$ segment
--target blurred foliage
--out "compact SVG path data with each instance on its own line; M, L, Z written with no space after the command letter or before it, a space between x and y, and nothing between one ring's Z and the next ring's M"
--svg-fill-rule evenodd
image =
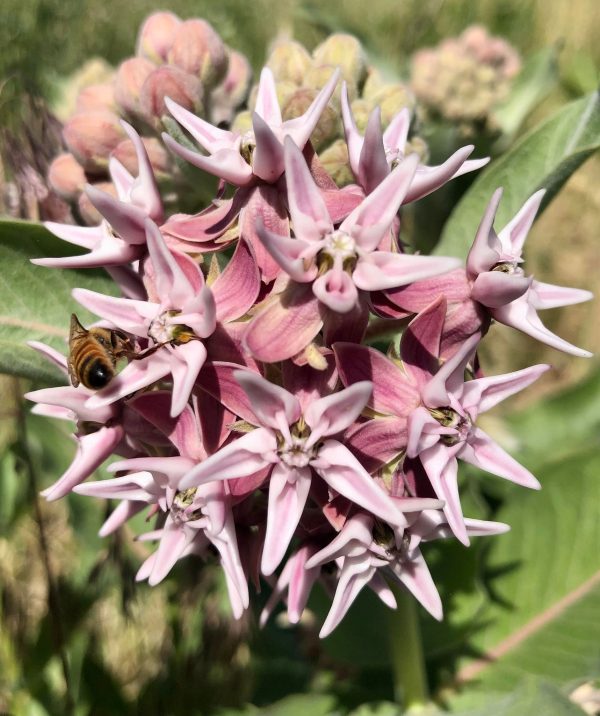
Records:
M134 583L135 572L147 553L128 528L104 542L96 536L108 508L75 495L59 503L45 504L36 495L66 468L74 448L65 426L29 414L16 398L26 387L15 378L0 378L0 711L17 716L170 716L220 713L224 716L334 714L393 716L401 712L394 703L386 640L403 638L391 632L386 610L369 594L362 595L338 630L322 643L317 635L329 598L317 592L302 623L292 628L280 614L259 632L254 614L239 623L230 620L219 569L191 560L182 562L164 584L154 589ZM600 374L589 364L538 347L536 355L557 365L554 381L544 380L533 395L546 393L557 383L583 382L491 421L490 428L540 479L545 491L525 494L473 470L463 475L470 516L509 521L512 532L487 543L482 538L469 551L452 542L429 546L426 554L439 585L448 619L440 625L421 615L432 692L443 708L464 716L576 716L593 697L582 695L581 682L590 689L600 673L598 558L598 417L600 413ZM170 0L160 5L184 17L205 16L229 44L247 54L258 69L276 32L292 34L311 49L333 30L355 33L385 74L406 73L409 54L479 21L509 40L525 55L540 50L529 70L536 82L521 82L519 104L504 107L504 124L513 134L526 102L533 110L530 126L566 100L593 91L598 81L600 6L595 0L527 0L371 1L366 23L364 1L323 2ZM115 64L132 53L140 21L157 6L146 0L3 0L0 12L0 125L14 129L33 114L23 95L54 97L61 79L95 54ZM3 225L1 295L5 324L0 324L5 360L1 369L21 374L27 361L17 344L26 338L48 339L48 332L29 325L55 306L50 333L59 347L62 318L70 287L83 284L80 273L35 269L40 285L24 299L14 287L29 281L27 258L62 250L40 229L13 223ZM599 276L588 268L598 259L597 222L589 207L598 208L599 163L595 159L571 180L531 233L528 261L548 281L592 288ZM531 364L531 341L496 326L484 352L484 364L493 373ZM549 321L550 328L577 342L573 332L587 336L586 347L600 347L593 309L576 307ZM536 88L548 80L549 59L557 53L561 84L546 101ZM59 376L37 363L27 374L42 385ZM14 313L30 322L18 332L5 319ZM455 215L446 234L464 239ZM104 284L102 276L87 272L85 280ZM440 154L450 137L438 136ZM446 713L432 706L424 716Z

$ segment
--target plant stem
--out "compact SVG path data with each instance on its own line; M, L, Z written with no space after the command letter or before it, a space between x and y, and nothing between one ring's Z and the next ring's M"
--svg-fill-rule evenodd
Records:
M396 610L390 611L390 644L395 696L396 700L405 710L426 704L428 700L428 693L421 636L415 599L402 588L393 588L398 605Z

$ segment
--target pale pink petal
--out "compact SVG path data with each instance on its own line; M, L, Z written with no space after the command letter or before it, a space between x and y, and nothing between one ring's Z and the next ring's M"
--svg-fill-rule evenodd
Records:
M98 536L102 538L106 537L122 527L126 522L142 510L148 506L145 502L140 502L124 501L119 504L105 521L98 532Z
M349 518L341 530L328 545L312 555L307 561L305 565L307 569L314 569L339 558L348 556L355 557L362 555L367 551L373 542L372 532L374 524L373 518L364 513L359 513Z
M470 412L472 419L479 414L487 411L510 396L524 389L534 382L544 373L552 367L546 364L541 364L507 374L480 378L465 383L461 402L464 408Z
M47 229L54 235L71 244L92 250L106 237L106 228L102 224L94 227L84 227L53 222L44 222L43 225ZM40 259L33 259L34 263Z
M310 253L311 244L303 239L280 236L265 229L260 220L257 224L257 232L261 241L269 253L281 268L294 280L301 283L313 281L317 275L318 269L314 262L306 259L306 255Z
M338 342L333 347L334 352L341 379L344 385L348 386L359 381L371 381L373 385L372 395L368 403L369 407L382 414L406 416L419 402L419 395L399 366L375 349L350 343Z
M128 242L135 244L145 244L144 220L148 217L145 210L130 203L122 202L105 192L91 185L86 185L85 193L93 205L108 222L116 234Z
M174 347L171 353L171 372L173 379L173 393L171 409L171 417L176 417L184 410L189 398L197 377L206 359L207 351L200 340L193 340Z
M246 241L239 239L234 254L224 270L210 287L212 292L216 306L216 320L222 322L232 321L244 315L253 305L260 289L260 277L252 251Z
M475 300L489 308L493 308L505 305L517 299L526 293L530 287L533 280L531 277L522 276L517 274L509 274L498 271L486 271L479 274L473 283L471 297Z
M187 130L198 143L211 154L221 149L228 148L234 148L239 135L235 133L216 127L210 124L184 108L169 98L165 98L165 103L169 111L177 121L180 124Z
M460 458L490 473L509 480L517 484L533 489L541 489L540 483L532 474L504 450L483 431L477 427L473 427L469 436L468 443L464 445L459 455Z
M431 414L425 407L421 406L412 411L408 418L408 437L406 450L409 458L417 457L420 453L438 444L441 435L456 435L456 429L443 427Z
M311 461L311 465L324 481L338 492L366 510L395 526L402 527L406 525L406 520L400 511L396 509L391 499L366 471L348 449L336 440L328 439L320 448L317 458Z
M301 414L301 408L298 400L285 389L268 381L255 373L239 370L234 373L234 377L249 397L253 412L259 420L261 425L277 430L285 429L298 420Z
M252 355L259 360L269 363L287 359L301 352L315 338L322 326L322 320L319 310L317 297L313 294L311 286L295 284L284 293L273 300L253 318L249 324L244 337L245 344Z
M107 296L87 289L76 288L72 290L72 295L75 300L89 310L114 324L122 330L146 338L149 324L158 313L160 307L156 304L152 304L148 302Z
M324 436L332 436L348 428L359 416L367 404L371 395L373 386L370 381L361 381L333 394L314 401L306 410L304 416L307 424L311 429L311 434L306 444L307 448L315 444Z
M541 189L532 195L513 218L499 233L499 238L505 250L509 249L511 253L515 258L521 255L522 249L530 229L535 219L537 212L546 192L546 189Z
M246 186L252 182L253 178L252 168L243 158L237 149L220 149L208 157L189 149L180 144L167 134L163 133L162 138L167 147L175 154L197 167L230 183L235 186Z
M160 541L157 550L153 567L148 579L149 586L154 586L162 581L167 575L175 564L183 554L185 550L196 536L195 530L190 529L186 529L181 525L173 523L170 515L166 521Z
M330 611L319 633L320 638L325 638L337 627L360 592L369 582L375 573L375 568L371 566L368 560L362 559L345 558L344 563Z
M475 334L465 341L459 350L441 366L439 370L422 390L422 398L425 405L434 408L450 405L450 394L461 395L464 384L464 373L467 365L473 358L481 337L479 334Z
M312 289L315 296L325 305L333 311L344 314L350 312L357 305L358 299L358 292L354 281L345 271L334 267L315 280L312 285Z
M277 448L277 441L272 432L264 428L258 428L248 433L243 435L224 447L191 470L180 482L179 489L183 490L215 480L225 480L247 476L256 472L272 463L277 461L275 452Z
M377 251L359 258L357 265L352 275L352 279L358 288L367 291L373 291L394 288L412 283L433 276L451 271L460 265L460 260L452 258L393 253L384 251Z
M558 286L533 280L528 298L530 303L536 310L540 310L576 304L593 299L594 296L592 292L585 290Z
M173 488L177 488L181 477L190 471L195 465L195 461L188 457L178 456L165 457L159 456L153 457L140 457L121 460L111 463L107 469L108 472L133 471L147 471L153 473L155 480L165 486L168 485Z
M155 223L148 219L145 225L148 249L155 273L154 277L157 291L163 303L170 302L171 307L181 308L185 302L194 295L194 287L176 260L173 254L167 247L163 237ZM196 270L201 275L200 269ZM204 282L200 278L200 283Z
M390 173L390 169L386 155L381 127L381 112L379 107L375 107L369 117L360 156L359 165L358 181L367 194L373 192L384 180Z
M397 609L397 601L392 591L385 580L380 574L376 572L371 579L368 586L389 609Z
M234 617L238 619L242 616L243 612L249 605L249 598L248 587L239 553L233 518L229 512L222 531L217 535L209 537L219 552L227 583L228 593Z
M134 146L138 163L138 175L134 180L128 192L128 199L135 205L143 209L149 218L159 223L164 219L162 202L152 167L145 147L140 137L133 127L126 122L120 122Z
M322 195L311 175L305 159L300 150L288 136L285 141L285 174L287 185L289 210L296 237L308 242L318 242L327 234L333 232L333 226Z
M86 254L68 257L31 259L33 264L51 268L64 268L68 269L87 268L93 268L119 265L140 259L145 252L145 247L138 245L132 245L115 236L114 238L99 245L90 252Z
M54 364L65 374L68 372L66 356L62 353L50 346L38 341L27 341L27 345L37 351Z
M502 252L502 245L493 228L494 219L503 193L502 188L497 188L486 208L484 215L480 223L472 246L467 257L467 274L470 279L474 279L481 273L487 272L500 260Z
M125 202L129 200L129 193L134 182L134 178L121 162L112 155L109 159L108 167L111 180L116 189L118 200Z
M345 135L346 143L348 147L349 163L354 175L358 177L359 167L359 161L363 143L363 138L357 127L353 116L348 97L347 85L345 81L342 83L341 100L342 117Z
M284 170L284 156L282 143L269 124L255 111L252 115L253 130L256 144L252 156L252 170L254 175L268 183L273 183L280 177Z
M410 559L402 562L396 562L392 567L392 573L413 595L432 616L440 622L443 617L443 610L440 597L424 559L419 550Z
M545 327L538 316L535 308L529 301L529 293L509 304L491 310L493 318L499 322L517 329L552 347L575 356L588 358L592 356L590 352L579 348L560 338Z
M56 482L41 493L49 502L65 496L77 485L86 479L109 457L124 435L123 429L119 424L111 427L104 426L95 432L80 437L77 441L77 452L70 466L66 471Z
M310 468L290 468L281 463L274 467L269 484L269 499L266 532L261 564L261 570L264 575L271 575L278 566L285 554L302 515L307 499L311 483L311 473Z
M242 419L254 425L259 425L259 421L252 408L248 396L233 375L241 369L239 364L216 361L205 365L198 379L198 385L216 400L222 403L233 413Z
M294 624L299 622L307 602L312 587L320 572L319 568L307 569L306 562L315 551L314 545L305 545L299 549L297 553L288 561L291 562L291 571L289 576L288 599L288 617L290 622Z
M160 490L156 484L152 475L148 472L139 472L116 478L90 482L83 484L77 485L72 489L76 493L99 498L136 501L151 504L157 501L157 495Z
M393 118L383 134L384 146L388 149L404 153L405 146L407 141L410 124L410 111L406 106Z
M447 447L439 444L422 452L419 456L436 495L439 499L444 501L445 505L443 510L449 525L458 540L464 544L469 546L469 541L463 517L457 481L457 461L455 456L462 446Z
M390 227L410 185L418 164L418 156L414 153L404 161L369 195L361 203L340 225L340 230L350 234L364 251L374 251L377 247Z
M292 361L285 361L282 366L282 382L284 387L297 398L304 412L312 403L325 395L329 395L335 390L338 380L338 376L332 352L322 353L327 365L323 370L317 370L308 364L300 365Z
M282 126L282 118L276 91L275 80L272 72L268 67L264 67L261 72L258 89L256 97L255 112L266 122L276 127Z

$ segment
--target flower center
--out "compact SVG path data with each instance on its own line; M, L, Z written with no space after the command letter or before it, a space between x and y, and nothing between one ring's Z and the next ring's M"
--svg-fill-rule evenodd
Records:
M290 439L279 432L277 439L278 445L277 452L281 461L289 467L299 468L306 467L316 456L318 450L316 445L307 448L306 444L310 434L310 430L302 418L290 427Z
M337 230L330 234L325 239L325 244L318 253L317 260L319 271L321 275L335 266L340 267L348 273L352 273L356 265L357 257L356 243L352 236L343 231Z
M170 512L173 521L180 524L202 517L201 506L198 504L194 504L197 488L193 487L176 494L173 500Z
M441 408L429 409L430 414L444 427L448 427L456 430L456 434L452 435L444 435L440 438L443 443L449 446L454 445L460 442L465 442L469 435L472 425L470 417L461 415L450 407L443 407Z
M490 270L492 271L501 272L512 275L524 275L523 269L521 269L516 261L501 261L494 265Z
M403 161L404 155L402 151L398 149L394 149L386 147L385 149L386 159L392 171Z
M196 337L192 329L183 324L173 323L171 319L179 314L179 311L172 310L168 310L159 315L152 321L148 330L148 336L153 339L156 343L163 344L172 342L177 344L186 343Z
M249 130L242 137L239 151L241 155L248 165L252 166L252 159L253 155L256 145L256 141L255 136L253 131Z

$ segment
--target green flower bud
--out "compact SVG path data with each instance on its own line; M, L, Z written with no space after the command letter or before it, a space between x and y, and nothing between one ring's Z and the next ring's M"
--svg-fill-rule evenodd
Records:
M421 164L427 164L429 157L429 148L425 140L421 136L415 135L407 142L404 153L407 156L412 153L418 154Z
M276 80L291 82L297 86L304 86L304 79L306 74L312 65L312 59L309 53L299 42L291 41L281 42L276 45L269 56L265 65L271 69Z
M407 108L412 111L415 105L415 99L413 94L408 86L400 83L385 85L380 91L374 94L372 100L373 106L379 106L381 110L381 120L384 127L388 125L390 122L402 109Z
M370 65L367 69L367 74L362 91L362 98L366 100L372 100L373 96L381 90L385 85L381 72L376 68Z
M313 55L316 65L330 65L334 67L340 66L344 80L359 87L363 85L367 73L367 63L364 51L358 39L352 35L337 33L329 36L314 50Z
M354 178L349 164L348 151L345 139L338 139L319 154L319 159L324 167L339 187L345 186L354 182Z
M250 110L246 110L238 113L233 119L231 127L232 131L238 132L243 135L247 132L252 130L252 118Z
M311 136L311 141L316 150L324 146L340 133L339 115L329 103L323 111L317 124ZM298 117L304 113L314 100L318 93L317 90L305 88L297 89L282 108L282 117L284 121Z
M363 134L365 132L369 117L374 105L364 99L355 99L351 104L351 108L357 128Z
M315 65L308 70L303 83L303 87L318 91L322 89L329 80L336 69L334 65ZM339 81L329 102L335 108L338 113L341 112L341 83ZM356 86L353 82L348 82L348 93L350 98L356 97L357 93Z
M278 101L280 107L283 107L297 90L298 88L292 81L278 81L276 84L276 93ZM255 110L256 102L256 98L258 90L258 85L254 85L251 90L248 100L248 106L251 111Z

